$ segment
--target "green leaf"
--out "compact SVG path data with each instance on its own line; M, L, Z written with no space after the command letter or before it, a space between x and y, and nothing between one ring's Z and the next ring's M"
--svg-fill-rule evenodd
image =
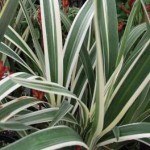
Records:
M113 99L111 97L114 91L116 82L117 82L117 80L123 65L123 59L122 59L119 64L114 71L114 72L109 79L105 86L105 98L106 96L105 103L105 112L106 112Z
M1 105L0 114L0 120L1 122L5 122L10 119L10 118L14 116L18 113L27 108L31 106L33 106L40 103L45 103L41 101L38 101L37 99L30 97L21 97L17 99L16 99L5 104Z
M9 76L0 81L0 101L12 92L16 90L16 89L20 87L20 85L15 83L11 80ZM21 72L18 73L15 73L10 76L12 77L16 77L29 78L33 79L37 77L35 75L34 77L29 74Z
M22 131L23 130L34 129L31 127L18 122L12 122L8 121L10 122L3 122L5 123L1 122L0 123L0 130L6 130L17 131Z
M116 4L115 0L98 0L96 1L96 5L97 11L96 9L97 14L96 18L98 26L99 34L100 34L102 38L97 42L101 42L103 54L103 60L104 64L105 74L106 81L107 81L113 72L115 68L116 60L118 53L118 32L117 27L118 25L116 8Z
M12 78L13 81L20 84L25 87L30 88L41 91L48 93L51 93L61 95L68 96L76 99L77 98L73 93L69 91L64 87L56 83L45 81L25 79L23 78Z
M63 59L62 42L61 23L60 18L59 5L57 0L41 0L40 3L41 8L42 24L43 39L44 45L45 60L46 70L46 76L48 81L50 81L61 84L62 86L63 82Z
M27 125L31 125L40 123L51 122L54 118L57 113L58 113L59 109L60 108L46 108L48 109L39 110L35 112L31 112L24 115L20 115L10 120L20 122ZM77 122L75 118L70 114L66 114L65 116L61 118L61 121L64 121L72 123L77 124Z
M61 10L60 9L60 14L61 20L65 27L68 32L71 26L71 22L65 13Z
M0 14L0 42L1 42L6 30L7 30L7 28L9 24L13 18L15 13L18 6L18 4L19 0L7 0Z
M149 110L150 103L150 101L147 107L149 108L143 113L139 115L141 116L138 116L138 118L136 118L136 121L140 121L138 122L145 121L148 117L149 119L150 114L149 116L150 112L150 108Z
M120 135L120 131L118 127L114 127L113 131L114 135L118 142Z
M14 26L14 28L19 27L24 18L22 10L22 8L19 8L15 21ZM23 3L25 5L27 5L27 3L28 5L27 0L24 0Z
M27 65L29 64L25 64L27 63L16 53L9 47L5 44L4 43L0 43L0 52L10 57L19 63L23 66L34 75L35 75L35 72Z
M66 101L64 101L60 107L59 110L55 115L51 123L50 122L50 126L53 126L59 121L72 109L72 105Z
M137 40L139 40L139 37L140 39L142 35L147 29L146 24L144 23L142 24L141 24L137 26L134 28L133 29L130 33L128 39L127 37L127 42L126 46L125 55L129 53L131 51L133 51L133 48L135 44L139 44L141 42ZM138 47L137 49L139 49Z
M69 146L79 145L84 147L88 149L88 148L83 142L81 138L75 131L70 128L63 126L58 126L56 127L50 128L39 131L32 134L23 138L20 140L1 149L2 150L8 150L13 149L18 150L22 149L21 150L33 149L31 150L42 150L40 149L47 150L52 150L61 148Z
M150 43L148 42L138 55L134 61L130 66L130 67L126 72L124 75L124 76L115 89L113 94L112 95L113 100L111 104L106 113L105 118L105 127L108 127L103 131L102 135L105 134L117 125L124 116L128 110L136 100L137 98L148 84L150 80L150 76L148 68L149 68L150 54L150 52L147 46Z
M127 23L123 36L121 40L120 46L118 52L119 52L118 55L117 59L117 63L118 65L122 57L124 57L124 54L127 52L125 52L127 44L128 38L129 35L132 27L135 16L137 12L138 8L140 5L139 0L137 0L134 4L129 17Z
M133 52L137 52L141 50L142 47L143 49L143 47L147 42L149 39L149 33L150 32L146 31L140 40L137 44ZM132 55L131 54L131 56L132 56Z
M84 68L82 65L77 72L76 78L74 80L74 84L73 82L72 89L73 93L77 95L78 97L82 98L84 92L88 81L87 82L87 77L85 73ZM96 59L96 44L94 43L90 51L90 61L92 64L93 71L95 69Z
M149 14L146 8L145 4L145 0L140 0L144 13L145 16L144 16L147 23L148 28L150 28L150 23Z
M93 95L94 91L95 84L95 80L94 69L93 71L91 60L87 50L85 46L84 47L84 43L80 52L80 56L84 69L84 70L86 74L86 76L88 80L90 87L91 95Z
M95 140L98 135L100 134L103 129L104 121L104 101L105 103L104 90L105 81L104 74L103 55L101 41L101 36L99 26L98 17L99 11L98 7L99 1L96 1L95 4L96 8L95 17L95 22L96 38L97 57L96 76L96 87L95 104L96 104L94 118L92 125L91 133L89 137L88 142L90 146L90 149L93 149L94 145L96 142Z
M41 70L41 65L38 59L37 58L37 57L31 49L27 44L22 38L13 28L9 26L7 30L6 29L5 38L7 39L20 49L25 55L29 57L32 62Z
M26 8L25 7L25 6L22 1L23 0L18 1L20 2L20 6L21 6L23 12L28 24L32 38L36 53L38 57L43 70L43 72L45 72L45 68L44 57L43 51L39 43L35 30L31 20L28 13Z
M116 137L115 139L113 133L109 134L109 137L102 142L98 144L98 147L110 144L116 142L121 142L131 140L133 140L150 137L150 127L149 129L150 123L132 123L134 124L129 124L117 127L120 133L119 140L117 141Z
M64 86L66 86L68 88L70 81L72 72L75 64L77 60L78 56L80 50L84 39L86 35L86 33L91 23L93 16L94 10L94 6L92 1L90 0L88 0L80 10L75 19L72 25L66 40L64 47L64 59L63 57L64 63L63 61L64 67Z
M85 128L87 125L88 121L89 113L88 109L84 103L79 99L71 92L69 91L64 87L58 84L46 81L32 80L30 80L22 78L12 78L13 81L18 83L25 87L34 89L48 93L56 94L65 96L70 97L74 99L79 103L81 110L81 114L83 118L84 126Z
M147 108L148 104L150 101L149 96L150 98L150 84L148 84L143 91L139 96L137 99L128 111L123 119L121 124L124 124L138 122L143 121L143 118L140 119L142 120L139 120L140 116L145 113L146 114L145 112L147 111L146 106ZM144 116L145 118L149 116L148 112L147 115L148 116Z

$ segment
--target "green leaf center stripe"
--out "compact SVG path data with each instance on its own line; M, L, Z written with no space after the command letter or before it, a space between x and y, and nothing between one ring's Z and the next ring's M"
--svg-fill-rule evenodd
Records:
M55 23L53 19L54 18L53 1L53 0L50 1L46 0L48 1L43 1L44 4L45 2L43 10L44 10L43 16L44 15L49 14L49 15L42 17L46 19L43 20L45 24L45 29L43 24L43 26L44 30L43 28L44 37L42 38L46 38L44 40L44 42L47 42L44 44L46 47L45 51L46 67L46 71L47 79L50 81L57 82L57 75L56 71L57 73L56 67L57 69L57 64L56 60L57 58L57 54L55 42L55 33L54 29ZM51 27L48 29L47 25L46 27L46 22L47 22L49 21L51 22L47 24Z
M43 37L45 56L46 72L47 80L61 84L62 84L63 74L62 75L63 69L62 56L62 40L61 29L60 16L58 3L57 1L49 0L44 0L46 1L41 0L41 6L42 24Z
M63 83L63 50L62 35L61 21L60 14L60 10L59 6L58 1L54 0L54 13L55 17L54 15L55 25L54 23L55 31L55 44L56 42L55 46L56 44L57 57L56 62L57 60L57 75L58 81L56 82L62 85Z

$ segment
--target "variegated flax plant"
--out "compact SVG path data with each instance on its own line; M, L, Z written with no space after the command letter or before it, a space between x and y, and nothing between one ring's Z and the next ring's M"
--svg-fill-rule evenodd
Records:
M57 0L40 0L40 6L35 5L34 0L7 0L0 17L0 52L13 62L15 61L18 67L16 72L6 77L0 81L0 99L1 103L0 110L0 131L11 130L17 133L19 140L1 149L4 150L49 150L70 148L95 150L102 149L119 149L128 143L136 141L144 143L150 146L150 54L150 22L148 14L146 10L144 0L136 0L132 8L123 35L118 39L118 24L116 6L115 0L87 0L78 13L73 22L70 21L60 8ZM11 93L16 91L21 86L35 90L32 98L32 94L28 96L18 96L9 102L8 97ZM37 9L40 9L41 15L41 26L37 29L35 26L37 15ZM23 32L19 33L17 28L22 21L26 22ZM146 20L139 24L135 20L142 14L144 13ZM67 38L62 41L62 23L67 31ZM37 91L44 92L41 97Z

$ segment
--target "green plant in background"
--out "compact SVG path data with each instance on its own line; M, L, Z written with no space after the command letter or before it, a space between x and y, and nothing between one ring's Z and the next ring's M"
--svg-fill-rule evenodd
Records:
M117 5L118 22L118 26L120 25L120 27L118 27L119 29L118 28L119 32L121 32L121 36L123 34L122 31L124 31L125 26L129 16L133 7L133 5L135 2L135 0L118 0L120 1L116 1ZM140 8L139 6L139 12L135 17L134 22L133 24L135 25L145 22L146 19L144 11L141 6ZM147 11L148 17L150 13L150 2L149 0L145 0L144 2L145 8Z
M23 13L28 25L33 42L32 49L22 37L10 26L5 30L6 27L1 29L5 38L21 51L20 55L2 41L0 44L0 52L10 57L22 66L21 72L17 72L6 78L0 81L0 100L2 104L0 111L0 130L12 130L17 132L21 139L1 149L4 150L10 149L21 150L31 149L34 150L65 148L63 147L78 145L91 150L102 148L113 148L118 149L129 140L136 140L149 145L150 131L149 124L150 104L149 98L150 90L150 75L149 70L150 54L149 47L150 43L149 36L149 18L143 0L138 0L135 2L130 15L123 35L120 41L118 37L118 24L115 0L88 0L79 11L73 22L73 23L60 11L58 1L54 0L40 0L43 47L39 42L30 16L22 0L19 0L20 9ZM21 86L44 92L45 96L42 101L35 98L26 96L15 99L9 102L3 103L5 97ZM142 6L148 21L137 25L133 24L136 15ZM68 34L63 46L62 37L61 20L68 32ZM27 0L28 3L34 8L32 0ZM30 107L34 107L36 111L27 108ZM12 18L7 13L8 19ZM39 104L42 108L38 109ZM10 0L6 6L11 3ZM7 14L2 13L2 16Z

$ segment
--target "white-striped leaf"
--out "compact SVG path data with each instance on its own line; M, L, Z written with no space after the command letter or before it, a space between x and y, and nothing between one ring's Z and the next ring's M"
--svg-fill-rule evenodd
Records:
M27 125L31 125L40 123L51 122L54 118L55 116L58 112L59 108L49 108L41 110L35 112L31 112L23 115L24 114L19 115L14 118L13 118L10 120L20 122ZM64 121L72 123L77 124L77 122L75 118L70 114L66 114L62 119L61 117L61 121Z
M0 42L1 42L6 30L7 30L7 28L9 24L13 18L15 13L18 6L18 4L19 0L7 0L0 14Z
M50 126L53 126L59 122L72 108L72 105L66 101L64 101L60 107L59 110L55 115L51 123L50 122Z
M63 82L63 65L62 46L62 42L61 25L60 18L59 5L57 0L41 0L40 3L41 8L42 24L42 29L44 46L46 71L46 76L48 81L50 81L61 84L62 86Z
M103 58L105 75L107 81L113 72L115 68L116 60L118 53L118 33L117 26L118 24L117 19L116 4L115 0L98 0L97 2L96 0L97 16L97 25L99 30L99 34L103 37L97 41L102 43Z
M20 78L12 78L13 81L18 83L25 87L34 89L48 93L56 94L65 96L70 97L76 100L79 104L81 108L81 113L84 125L82 126L86 127L88 122L89 112L87 106L71 92L69 91L64 87L56 83L49 82L47 81L31 80Z
M70 81L72 72L79 54L79 52L81 48L83 42L87 31L91 23L92 17L93 19L94 10L94 6L92 1L90 0L88 0L80 10L75 19L72 25L66 40L64 47L64 53L63 57L64 65L64 86L66 86L68 88Z
M9 47L5 44L4 43L0 43L0 52L10 57L19 63L27 69L28 71L34 75L35 75L35 73L28 65L22 58Z
M81 138L75 131L68 127L62 126L56 126L58 127L49 128L36 132L25 137L20 140L16 141L16 142L5 147L0 150L8 150L13 149L18 150L22 149L21 150L33 149L31 150L52 150L61 148L69 146L79 145L84 147L87 149L89 148L83 142Z
M113 133L110 133L107 139L106 139L100 143L99 142L98 147L110 144L116 142L121 142L130 140L134 140L138 139L136 140L143 138L150 138L150 127L149 129L150 123L135 123L133 124L129 124L117 127L115 128L117 128L119 133L120 133L119 136L120 137L114 137ZM118 140L116 139L118 138Z
M27 21L29 27L33 42L35 49L37 55L43 70L44 73L45 69L44 56L43 51L39 43L35 30L31 20L28 13L26 8L22 1L19 1L21 7L24 15Z
M16 89L20 87L20 85L15 83L11 80L9 76L0 81L0 101L12 92L16 90ZM36 77L37 76L32 76L32 75L25 73L21 72L19 73L15 73L10 76L13 77L17 77L28 78L35 79Z
M6 31L5 35L4 35L6 39L7 39L20 49L25 55L29 57L31 61L37 65L39 69L41 69L41 65L39 61L33 51L22 38L10 25Z
M33 129L33 127L28 126L24 124L18 122L14 122L8 121L10 122L3 122L5 123L1 122L0 123L0 130L6 130L17 131L21 131L31 129Z
M10 118L14 116L18 113L27 108L33 106L37 104L44 103L43 101L38 101L37 99L30 97L21 97L17 99L16 99L5 104L1 105L0 114L0 122L5 122L10 119Z

